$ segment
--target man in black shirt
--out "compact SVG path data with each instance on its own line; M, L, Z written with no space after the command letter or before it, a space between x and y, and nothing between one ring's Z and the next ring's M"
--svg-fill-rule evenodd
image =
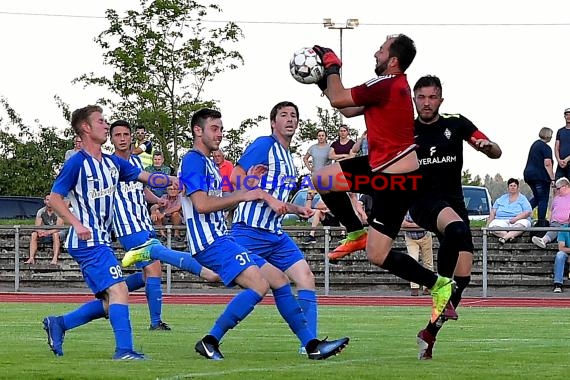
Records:
M440 114L439 109L443 101L441 81L435 76L424 76L418 80L414 87L414 102L418 116L415 121L416 142L419 146L417 153L422 177L425 185L416 202L410 210L411 217L420 226L435 233L440 243L438 254L438 273L443 276L453 278L458 286L450 300L455 308L459 303L463 292L470 280L473 250L473 246L467 211L464 202L461 183L463 162L463 141L467 141L472 147L494 159L501 157L501 148L495 143L490 141L471 121L459 114ZM438 320L429 324L418 333L419 359L430 359L437 334L446 318L441 316Z

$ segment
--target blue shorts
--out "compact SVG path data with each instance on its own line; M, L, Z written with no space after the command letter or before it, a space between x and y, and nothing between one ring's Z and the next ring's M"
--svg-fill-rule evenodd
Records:
M118 239L125 251L128 251L143 244L152 238L156 237L155 231L148 231L144 230L142 231L133 233L129 235L119 236ZM149 261L137 262L135 265L136 268L140 269L145 267L151 264L154 260Z
M97 245L92 247L78 248L68 248L68 252L76 261L80 266L81 271L86 283L97 298L101 298L103 292L113 285L124 281L121 267L111 247L107 245Z
M305 259L303 254L287 233L278 234L265 230L248 226L243 223L237 223L232 226L231 234L235 239L237 243L244 247L249 251L258 255L279 269L284 272L297 262Z
M234 281L244 270L251 266L263 267L267 262L256 254L251 254L244 248L236 243L232 236L223 236L218 238L210 245L207 248L193 256L199 263L217 273L226 287L232 287L236 285Z

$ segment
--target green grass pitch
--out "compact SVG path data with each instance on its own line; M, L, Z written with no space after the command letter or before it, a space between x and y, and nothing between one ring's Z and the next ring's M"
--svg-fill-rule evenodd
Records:
M570 328L569 310L560 308L459 308L460 320L446 324L439 336L432 361L417 361L415 334L427 321L429 310L425 307L321 307L319 311L319 327L321 338L327 335L332 339L346 335L351 337L350 345L339 355L324 361L311 361L297 353L299 343L278 314L274 306L260 306L235 329L227 334L221 346L226 360L219 362L208 361L194 352L194 345L207 331L224 306L218 305L164 305L163 318L174 330L170 332L148 331L148 313L146 305L131 305L131 315L136 349L145 353L150 360L135 362L115 362L110 359L114 348L112 332L108 321L103 319L67 332L64 346L65 356L57 358L49 351L41 322L44 316L70 311L78 305L71 304L2 303L0 323L0 379L127 379L132 380L155 379L344 379L349 380L372 379L564 379L570 376L569 344Z

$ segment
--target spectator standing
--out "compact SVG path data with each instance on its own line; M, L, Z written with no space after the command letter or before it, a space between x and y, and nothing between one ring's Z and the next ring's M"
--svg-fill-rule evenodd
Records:
M220 172L222 179L221 186L222 192L222 196L226 197L231 194L234 189L231 183L231 174L233 170L234 166L232 162L225 159L225 153L220 149L212 152L212 157L214 161ZM236 206L232 206L224 211L225 216L228 227L231 227Z
M222 177L222 182L221 186L222 190L222 195L226 196L233 191L230 178L234 167L233 163L230 161L225 159L225 153L220 149L212 152L212 157L215 163L219 170Z
M144 168L153 165L153 146L152 142L148 138L146 129L143 125L139 125L136 127L135 140L133 146L132 154L138 155L142 162Z
M30 248L30 254L29 259L24 263L29 264L35 264L35 258L37 251L38 243L53 243L53 256L50 264L57 265L61 246L59 229L53 229L49 230L39 229L31 233ZM45 206L39 209L36 216L35 223L36 226L63 226L63 221L54 211L49 204L50 197L48 194L44 199Z
M537 226L542 227L547 225L546 220L546 215L551 188L555 181L553 166L552 150L548 144L551 140L553 133L552 129L545 127L539 131L539 139L534 142L530 148L524 172L524 179L531 189L534 197L528 201L533 209L537 206L537 214L538 222Z
M367 131L364 131L360 137L357 140L351 150L351 157L362 156L367 156L368 154L368 146Z
M555 227L559 227L570 223L569 217L570 213L570 182L567 178L563 177L557 180L555 184L555 195L552 202L551 209L551 215L550 226ZM539 247L545 249L547 244L551 242L555 242L559 231L548 231L542 238L535 236L532 237L532 242Z
M339 138L330 145L331 149L330 147L328 158L332 160L339 161L350 158L351 154L351 150L356 142L349 138L349 130L347 125L343 123L338 130Z
M570 169L569 165L570 159L570 108L564 109L565 126L561 128L557 131L555 143L555 156L558 164L555 175L556 179L563 177L570 178Z
M508 187L508 192L497 199L493 205L490 214L488 222L488 227L522 227L529 228L531 225L530 215L532 210L527 198L519 192L519 180L511 178L507 181ZM516 237L522 235L523 231L492 231L493 234L499 237L499 243L502 245L513 240Z
M149 166L146 166L144 170L150 173L156 173L158 172L163 173L166 175L170 175L172 172L169 166L164 165L164 157L161 151L154 151L152 160L153 164ZM150 187L151 192L159 198L166 194L166 190L163 188L154 187Z
M430 270L433 270L433 243L432 234L424 229L418 230L420 228L412 219L408 211L402 223L402 228L415 229L417 230L405 230L404 235L408 254L414 258L417 261L421 260L424 267ZM412 282L410 284L411 291L410 296L419 296L419 285ZM426 295L430 294L428 289L424 287L423 290L423 294Z
M316 171L325 166L329 165L331 162L329 155L331 148L327 141L327 136L326 131L321 129L317 131L317 144L312 145L308 150L303 159L305 165L310 171L312 173Z
M64 160L66 161L76 153L82 149L82 140L80 136L75 136L73 140L74 145L73 149L68 150L65 152L65 156Z

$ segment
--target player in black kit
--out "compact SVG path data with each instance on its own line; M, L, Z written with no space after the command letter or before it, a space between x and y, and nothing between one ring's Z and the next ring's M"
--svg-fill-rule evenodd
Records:
M443 276L453 278L458 286L450 300L454 307L458 306L463 292L470 280L473 250L473 245L467 210L465 206L462 189L463 141L467 141L471 146L485 154L490 158L495 159L501 157L501 148L495 143L490 141L471 121L459 114L440 114L439 109L443 101L441 81L438 77L429 75L420 78L414 86L414 102L418 116L415 121L416 143L420 146L417 151L420 167L425 187L410 211L413 220L422 227L435 233L440 243L438 254L438 273ZM419 351L419 359L431 359L437 334L446 318L441 316L436 322L430 323L418 333L417 340Z

